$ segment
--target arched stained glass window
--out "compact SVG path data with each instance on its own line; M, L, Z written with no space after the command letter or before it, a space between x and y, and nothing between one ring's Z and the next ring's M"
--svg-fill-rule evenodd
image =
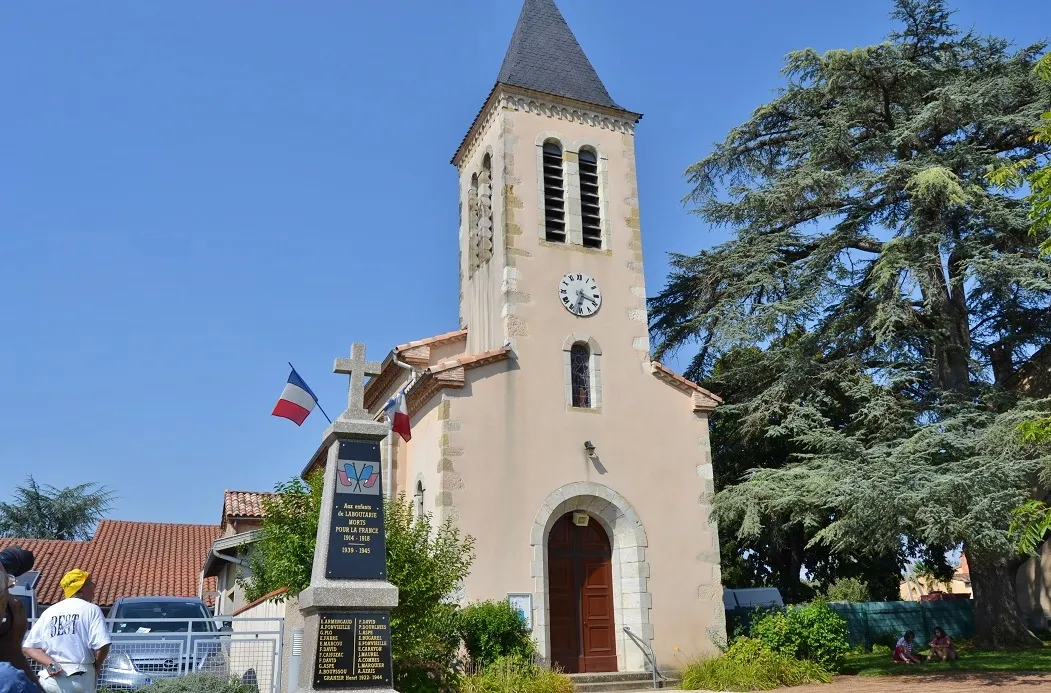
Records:
M591 408L591 392L590 351L587 345L579 343L572 346L570 352L572 407Z
M416 482L416 487L414 497L416 509L416 516L419 518L423 517L425 513L424 506L424 494L425 494L423 482L422 480Z

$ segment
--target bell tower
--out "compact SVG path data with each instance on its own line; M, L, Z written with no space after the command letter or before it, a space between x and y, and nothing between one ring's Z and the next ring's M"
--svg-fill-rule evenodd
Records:
M618 105L608 92L553 0L525 0L494 87L451 161L459 170L460 323L468 329L467 353L478 353L511 344L524 367L533 354L562 357L563 344L584 343L604 354L607 361L648 364L649 350L634 149L634 128L641 116Z
M539 653L567 672L646 672L647 660L637 642L654 643L653 651L671 652L674 645L709 652L708 633L724 633L718 538L709 502L714 487L707 419L720 399L650 358L634 136L640 116L615 102L553 0L525 0L496 80L452 159L459 173L460 323L456 355L433 363L408 398L418 403L419 441L413 436L411 474L429 481L435 512L478 540L479 561L464 586L470 599L511 599L533 617L529 625ZM583 20L597 5L580 0Z

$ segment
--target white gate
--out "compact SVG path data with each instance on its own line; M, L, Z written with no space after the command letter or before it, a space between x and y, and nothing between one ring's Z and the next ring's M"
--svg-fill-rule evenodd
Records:
M102 672L98 675L98 688L127 691L143 689L158 679L179 676L202 678L218 677L227 680L237 680L262 693L280 693L284 618L237 618L219 617L212 619L125 619L118 622L109 621L112 644Z

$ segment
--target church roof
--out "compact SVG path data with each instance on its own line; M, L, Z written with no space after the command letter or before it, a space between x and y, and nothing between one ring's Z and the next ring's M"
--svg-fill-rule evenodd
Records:
M466 385L466 371L509 359L512 355L511 348L507 346L471 355L463 355L442 361L426 369L408 391L406 398L410 417L414 415L436 394L446 388L460 389Z
M525 0L520 16L498 76L497 82L597 105L620 109L611 97L553 0Z
M366 384L364 394L364 404L366 409L373 412L382 402L383 397L396 380L404 376L405 371L394 363L395 358L411 365L424 368L430 364L431 349L459 342L466 342L468 330L462 329L395 346L383 361L380 374L370 379Z
M658 361L651 360L650 364L651 372L655 377L692 396L693 400L694 411L711 411L724 401L721 398L703 387L679 374Z
M545 93L555 101L564 100L568 105L583 104L612 114L619 113L636 123L643 115L625 109L614 102L553 0L525 0L496 82L460 143L450 162L458 167L469 143L477 136L485 115L502 91L515 91L532 96Z

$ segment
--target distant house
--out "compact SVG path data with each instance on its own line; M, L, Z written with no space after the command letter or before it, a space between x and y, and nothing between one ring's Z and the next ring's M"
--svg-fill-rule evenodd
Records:
M95 601L105 610L121 597L148 596L194 597L200 592L200 567L213 543L220 535L221 528L217 525L155 523L103 520L99 524L93 537L87 541L75 541L10 538L0 538L0 550L12 546L20 546L34 552L35 569L42 573L36 587L38 604L43 608L63 599L60 582L64 574L74 568L80 568L92 574L97 585ZM204 588L214 591L214 580L209 580Z
M958 596L963 595L971 596L971 584L967 559L966 555L961 555L960 562L955 569L951 580L944 582L929 579L921 576L907 575L900 585L900 598L904 601L919 601L923 598L933 593L946 593Z
M1031 628L1047 629L1051 627L1051 541L1047 541L1041 548L1038 555L1026 561L1016 573L1016 585L1017 601L1027 625ZM954 573L952 580L946 583L934 582L914 576L908 576L901 582L900 595L902 600L917 601L933 592L945 592L955 595L966 594L970 595L972 590L967 558L964 554Z
M248 556L252 545L260 539L265 499L274 495L273 493L225 490L221 526L221 534L208 549L201 571L201 596L214 597L214 615L232 615L246 604L243 589L237 584L240 577L248 575Z

